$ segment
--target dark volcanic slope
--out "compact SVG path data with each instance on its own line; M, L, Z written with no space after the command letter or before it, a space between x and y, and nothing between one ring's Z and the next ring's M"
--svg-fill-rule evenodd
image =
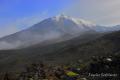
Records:
M32 62L35 62L43 60L46 62L59 63L63 63L70 62L75 60L82 59L86 60L90 58L91 56L95 55L99 55L114 54L119 52L120 50L120 36L120 31L116 32L115 32L104 35L104 36L93 41L92 39L96 38L97 37L91 38L94 36L89 35L89 39L90 37L92 41L85 43L84 42L85 39L82 40L82 44L80 43L81 41L81 39L77 38L76 39L65 42L59 43L52 45L50 45L46 47L41 47L41 48L37 45L38 46L31 47L24 49L20 50L2 51L0 51L0 65L1 69L0 71L17 70L22 69L23 66L28 64ZM86 41L88 38L87 36ZM42 53L44 54L41 54Z
M68 61L68 59L70 60L85 59L89 59L91 56L96 55L105 55L112 54L116 54L120 52L120 44L119 40L120 42L120 38L119 34L120 36L120 31L116 32L115 32L108 34L107 34L104 36L93 41L91 41L87 43L82 44L75 46L68 46L70 47L66 50L64 50L58 51L56 55L54 54L49 56L54 57L52 56L57 57L58 62L59 61L63 60L67 58ZM60 55L57 54L59 53Z
M90 41L86 43L75 45L70 45L69 47L65 48L63 48L51 54L47 54L42 56L46 59L43 60L49 60L53 61L57 63L60 62L60 63L78 60L79 59L83 60L87 60L93 56L106 55L115 54L120 53L120 38L119 34L120 36L120 31L116 32L115 32L107 34L95 40Z
M93 33L85 34L83 36L77 37L73 39L65 41L58 43L52 44L45 46L44 46L40 44L35 45L24 49L14 50L8 50L0 51L0 72L3 71L7 71L17 69L17 70L22 68L26 65L33 62L37 62L43 60L47 62L57 63L60 61L53 61L55 60L59 57L60 57L59 55L63 54L61 53L59 54L59 52L68 50L71 46L76 46L89 41L92 40L93 40L103 35L96 33L91 32ZM57 53L58 55L56 55ZM62 63L62 60L61 61Z

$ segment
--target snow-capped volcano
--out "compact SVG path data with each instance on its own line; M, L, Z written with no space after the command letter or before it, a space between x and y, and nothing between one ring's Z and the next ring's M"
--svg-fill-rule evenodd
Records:
M66 34L65 33L72 35L77 34L75 33L80 33L78 34L85 32L86 31L93 30L92 27L96 25L94 24L93 24L90 22L79 19L77 19L67 16L63 15L59 15L51 18L46 19L43 21L35 25L28 30L32 31L30 30L37 32L35 31L40 32L44 32L42 33L46 32L44 33L48 32L52 32L50 31L54 32Z
M0 39L0 49L10 49L18 47L24 47L44 42L46 43L55 42L66 40L72 38L76 36L79 36L85 33L94 32L96 32L98 28L97 28L96 24L91 23L91 22L80 19L73 18L68 16L60 15L58 16L57 16L50 18L44 20L34 25L28 29L24 30L8 36L4 37Z
M79 30L81 32L81 31L85 31L88 30L94 26L97 26L91 22L82 19L74 18L69 16L65 16L65 15L59 15L52 18L56 23L62 24L64 26L64 28L66 28L65 26L69 26L67 28L69 27L71 28L76 28L79 29ZM71 26L71 27L70 27ZM73 26L74 26L74 27Z
M95 24L92 23L92 22L81 19L77 18L74 18L70 16L66 16L62 14L57 16L56 16L52 18L54 20L60 22L58 21L64 20L62 21L66 20L70 20L79 25L81 25L82 24L87 26L87 25L91 26L89 25L93 26L93 24L95 27Z

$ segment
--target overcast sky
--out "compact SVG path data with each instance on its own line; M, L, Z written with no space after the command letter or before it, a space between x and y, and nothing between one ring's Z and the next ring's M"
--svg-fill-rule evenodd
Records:
M120 7L120 0L76 0L76 4L75 2L71 7L70 5L66 11L66 13L72 16L74 16L89 20L90 20L98 24L105 25L115 25L120 24L120 9L119 11Z
M120 0L0 0L0 37L11 34L15 32L19 31L23 29L25 29L38 22L39 22L44 19L49 17L57 15L63 13L70 16L77 17L94 22L94 23L102 25L116 25L120 24Z

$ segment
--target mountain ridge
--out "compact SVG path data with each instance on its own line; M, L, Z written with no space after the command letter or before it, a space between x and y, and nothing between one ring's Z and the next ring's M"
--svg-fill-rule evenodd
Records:
M112 31L120 30L120 26L119 25L114 27L107 27L101 26L91 23L91 22L80 19L75 18L68 16L62 15L58 15L60 16L56 16L54 17L48 18L34 25L27 29L23 30L19 32L17 32L14 34L6 36L2 38L0 38L0 47L1 51L3 49L15 49L23 47L28 47L33 45L42 43L46 41L46 43L51 44L54 42L59 42L70 39L74 38L81 35L88 34L92 32L96 34L97 33L111 32Z
M72 20L72 19L65 16L59 16L59 21L57 21L58 17L54 17L50 18L44 20L39 23L36 24L29 28L24 30L11 35L5 36L7 37L0 38L0 44L3 46L0 46L1 47L5 48L6 46L10 48L7 49L11 48L15 48L21 46L25 47L28 46L39 43L41 43L42 41L51 40L49 41L54 40L63 39L64 41L64 38L71 39L73 37L78 36L85 32L92 31L90 32L94 31L93 32L95 31L90 29L84 28L87 27L84 23L80 25L76 24L77 23Z

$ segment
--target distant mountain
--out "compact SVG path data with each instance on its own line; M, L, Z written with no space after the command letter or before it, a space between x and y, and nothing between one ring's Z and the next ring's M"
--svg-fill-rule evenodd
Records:
M16 33L2 38L0 40L0 49L13 49L17 47L17 48L30 46L31 45L40 43L45 42L49 44L49 43L58 42L70 39L77 36L81 35L85 33L85 34L91 32L89 33L94 32L96 31L92 29L93 25L94 27L95 25L89 22L83 20L77 19L62 15L58 15L60 16L57 16L50 18L44 20L39 23L36 24L31 27L30 28Z
M106 32L119 31L120 29L120 25L112 26L101 26L97 25L99 26L94 26L94 29L98 32L102 32L102 33Z
M67 40L77 37L81 35L93 33L95 34L98 33L102 33L112 31L120 30L120 27L119 26L111 27L107 27L101 26L91 23L91 22L80 19L73 18L68 16L62 15L58 15L60 16L57 16L50 18L44 20L38 23L27 29L16 33L8 36L6 36L0 39L0 50L5 49L10 49L23 48L31 46L37 44L45 45L47 44L51 44Z

